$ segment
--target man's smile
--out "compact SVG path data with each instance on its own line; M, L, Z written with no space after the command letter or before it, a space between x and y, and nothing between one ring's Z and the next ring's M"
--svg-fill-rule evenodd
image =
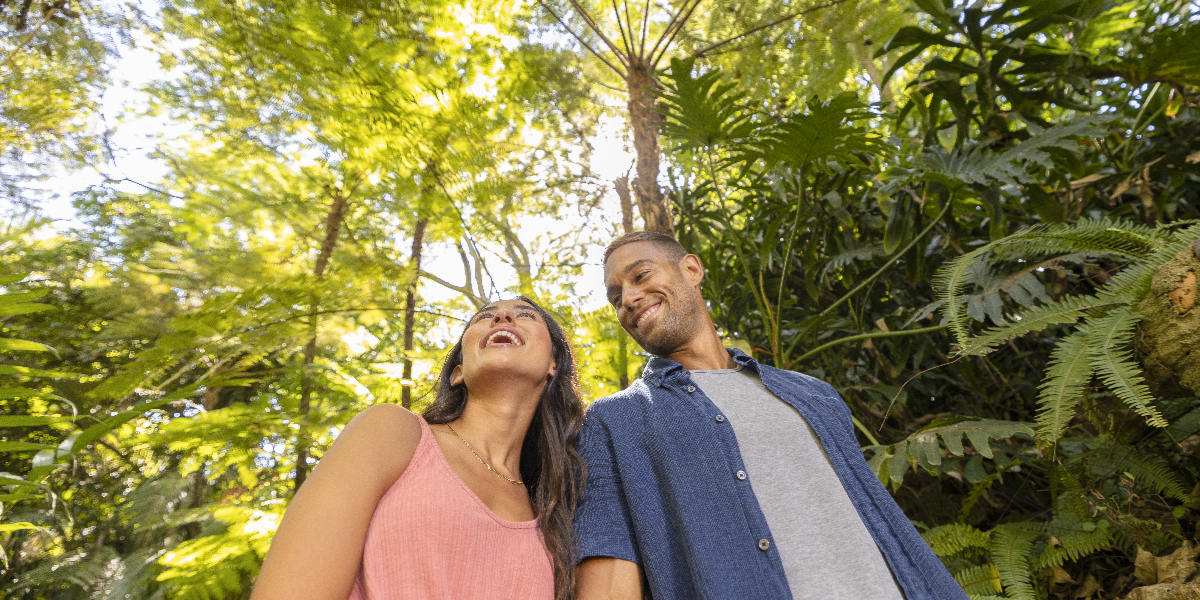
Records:
M647 308L643 309L634 322L634 328L640 328L654 315L658 313L661 306L661 302L652 305Z

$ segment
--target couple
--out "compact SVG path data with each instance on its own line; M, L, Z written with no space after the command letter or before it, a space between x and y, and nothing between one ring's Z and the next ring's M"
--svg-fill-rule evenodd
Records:
M252 600L377 599L680 599L942 600L967 598L866 465L853 432L850 412L830 385L803 375L761 365L741 352L724 349L700 295L703 265L668 235L640 232L619 237L604 252L606 292L622 327L654 357L634 385L584 409L577 386L573 353L565 334L545 310L526 299L493 302L474 315L442 368L436 400L420 417L390 403L371 407L348 424L289 506L256 584Z

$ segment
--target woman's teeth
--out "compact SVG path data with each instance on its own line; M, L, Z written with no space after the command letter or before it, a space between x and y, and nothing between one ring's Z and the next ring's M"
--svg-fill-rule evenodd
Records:
M489 346L495 344L507 344L519 347L523 345L522 341L516 336L508 332L499 331L490 335L486 341L485 346Z

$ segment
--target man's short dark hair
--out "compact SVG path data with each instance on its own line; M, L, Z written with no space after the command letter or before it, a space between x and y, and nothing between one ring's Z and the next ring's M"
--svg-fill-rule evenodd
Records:
M606 263L611 254L619 248L626 245L639 242L651 243L673 263L677 263L689 253L674 237L660 233L645 231L640 231L623 235L612 241L605 250L602 263Z

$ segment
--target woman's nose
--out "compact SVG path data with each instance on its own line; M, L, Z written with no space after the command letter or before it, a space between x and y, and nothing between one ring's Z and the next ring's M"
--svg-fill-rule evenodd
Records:
M511 323L515 321L514 320L510 311L506 309L499 309L494 315L493 319L493 323L498 323L507 322Z

